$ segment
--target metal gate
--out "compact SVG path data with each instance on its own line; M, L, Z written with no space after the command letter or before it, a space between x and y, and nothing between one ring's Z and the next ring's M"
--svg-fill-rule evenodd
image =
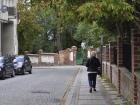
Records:
M83 57L82 50L80 49L78 49L76 56L76 63L77 65L81 65L83 62Z

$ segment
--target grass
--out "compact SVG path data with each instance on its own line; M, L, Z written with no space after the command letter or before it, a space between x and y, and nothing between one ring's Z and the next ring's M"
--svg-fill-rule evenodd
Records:
M127 101L123 104L126 105L131 105L130 101Z
M109 86L114 89L117 90L114 84L112 84L110 79L105 76L103 76L102 79L103 80L107 83L109 83Z

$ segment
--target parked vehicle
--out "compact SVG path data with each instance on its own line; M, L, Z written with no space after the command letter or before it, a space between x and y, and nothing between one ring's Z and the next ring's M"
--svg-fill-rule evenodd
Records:
M14 65L15 73L18 74L20 73L24 75L26 73L24 72L29 72L29 74L32 74L32 67L31 62L28 56L24 55L19 55L14 57L16 58L13 60Z
M2 57L4 56L0 57L0 78L3 79L4 79L8 76L14 77L15 75L14 67L13 64L12 59L11 59L7 57Z

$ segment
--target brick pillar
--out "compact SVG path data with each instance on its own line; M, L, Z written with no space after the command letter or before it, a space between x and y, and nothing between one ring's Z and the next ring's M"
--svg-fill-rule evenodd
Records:
M132 91L132 105L137 105L137 91L138 93L137 79L135 75L135 72L140 63L140 31L137 29L133 29L131 32L131 45L132 51L131 49L132 57L131 55L132 59L132 84L133 84L132 89L133 93Z
M107 44L106 47L106 62L109 62L109 44Z
M111 52L112 54L111 42L109 42L109 63L110 75L110 79L112 84L112 69L111 64L112 56Z
M113 51L117 44L116 42L110 42L109 45L109 61L112 65L114 62L114 52Z
M110 69L110 78L112 83L112 68L111 64L113 63L113 58L114 60L113 56L114 58L113 53L113 49L115 45L116 47L116 43L114 42L110 42L109 45L109 57Z
M59 64L59 54L57 52L54 56L54 64L57 65Z
M76 65L76 59L77 47L76 46L72 46L72 48L71 48L73 52L73 65Z
M41 54L43 53L43 50L41 48L38 52L38 63L40 66L42 62L41 58Z
M106 69L105 67L106 71L106 75L108 70L108 65L107 64L109 61L109 44L106 44Z
M71 65L72 64L70 58L71 49L69 48L67 48L67 53L68 65Z
M120 75L121 77L120 73L121 75L120 71L121 72L119 67L123 66L123 42L122 37L119 36L117 39L117 59L118 73L118 92L120 95L120 89L121 85L120 87L121 83L119 82L121 82L121 78Z
M105 58L106 54L106 46L103 46L102 49L102 75L106 74L105 73L105 66L106 56Z
M117 65L120 66L118 67L123 66L123 41L121 37L118 37L117 42Z

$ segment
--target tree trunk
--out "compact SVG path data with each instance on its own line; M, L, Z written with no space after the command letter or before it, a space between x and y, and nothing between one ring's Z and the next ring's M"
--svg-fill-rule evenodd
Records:
M55 47L56 45L58 50L62 50L61 42L61 38L59 33L56 33L56 34Z
M122 36L124 34L123 30L122 23L116 23L117 33L118 31L119 36Z

